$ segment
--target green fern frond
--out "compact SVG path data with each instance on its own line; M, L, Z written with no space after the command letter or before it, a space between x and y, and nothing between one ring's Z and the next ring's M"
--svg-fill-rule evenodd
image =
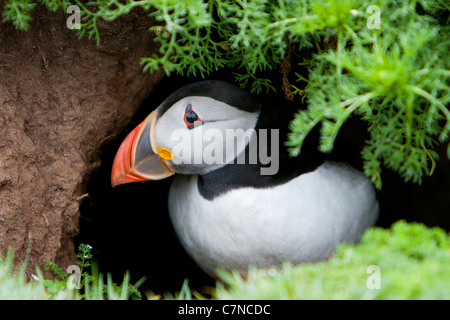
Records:
M31 12L37 4L31 0L7 0L3 8L3 22L11 22L16 29L27 31L29 27L30 23L32 20Z

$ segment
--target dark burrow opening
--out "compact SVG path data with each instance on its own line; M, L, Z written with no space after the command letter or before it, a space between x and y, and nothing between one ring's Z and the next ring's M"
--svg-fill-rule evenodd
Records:
M74 239L76 248L81 242L93 246L92 252L101 272L111 272L114 282L121 283L126 269L130 272L132 284L144 276L148 278L141 287L142 292L151 291L158 294L169 292L173 293L181 289L184 279L189 279L190 289L206 294L207 288L215 285L215 281L201 270L182 248L172 227L167 208L167 200L168 190L173 177L157 181L127 184L112 188L110 182L110 176L113 159L120 144L129 132L133 129L172 92L185 84L196 81L195 79L172 77L163 80L153 91L123 133L105 145L101 151L102 164L91 176L86 191L89 196L85 198L80 208L79 234ZM439 226L450 231L450 163L446 156L446 146L442 145L437 150L441 158L436 164L436 169L431 177L424 177L422 185L406 183L397 174L384 169L382 176L383 188L377 192L380 205L380 216L376 225L386 227L400 219L422 222L429 226ZM360 152L367 136L367 125L358 119L352 119L343 126L336 142L334 155L361 170L362 166ZM292 119L292 113L298 111L298 101L293 103L285 101L283 93L269 97L283 107L288 119ZM220 73L209 78L232 81L228 74Z

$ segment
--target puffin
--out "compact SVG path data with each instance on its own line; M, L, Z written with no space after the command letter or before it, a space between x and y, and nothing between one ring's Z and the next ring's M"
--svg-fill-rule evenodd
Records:
M119 147L112 165L111 182L113 187L123 184L163 179L176 174L170 186L168 197L168 210L175 231L184 249L205 272L217 278L217 269L235 270L245 276L250 266L267 269L280 266L287 261L296 264L328 260L339 243L357 243L364 231L375 223L380 211L374 188L370 180L347 163L330 160L316 154L304 152L297 157L290 157L282 147L285 136L280 133L288 126L280 122L273 106L230 83L217 80L205 80L184 86L173 92L133 130L128 134Z

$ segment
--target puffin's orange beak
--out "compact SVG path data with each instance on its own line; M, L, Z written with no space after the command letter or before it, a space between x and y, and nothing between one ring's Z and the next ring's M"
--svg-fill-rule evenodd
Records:
M170 160L172 156L171 150L163 148L158 148L155 137L155 131L156 115L153 111L148 117L131 132L129 133L120 146L114 159L111 176L111 183L113 187L118 185L127 183L163 179L175 173L166 165L165 159Z

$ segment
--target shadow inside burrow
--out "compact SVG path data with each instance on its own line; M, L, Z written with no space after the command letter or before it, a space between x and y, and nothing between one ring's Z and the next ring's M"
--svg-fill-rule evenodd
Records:
M74 239L75 247L82 243L92 246L92 253L102 273L111 273L114 282L122 283L125 272L129 270L132 284L145 276L146 280L140 287L141 293L152 292L156 294L162 294L166 292L175 293L181 289L184 280L188 279L191 290L208 294L208 287L215 286L215 280L201 270L185 251L179 241L172 226L168 212L168 192L173 176L162 180L120 185L113 188L111 184L111 168L116 153L121 143L132 130L172 92L187 82L167 77L154 89L122 133L106 144L101 151L101 166L93 172L88 182L86 191L87 195L80 207L79 233Z

